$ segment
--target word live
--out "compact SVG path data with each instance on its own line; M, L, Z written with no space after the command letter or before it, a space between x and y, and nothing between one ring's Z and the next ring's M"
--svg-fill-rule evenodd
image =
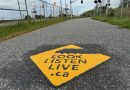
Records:
M46 63L51 63L51 64L48 69L53 70L57 70L59 69L62 70L60 69L65 70L69 69L74 70L78 70L79 63L80 64L86 64L87 62L87 60L86 59L82 59L82 55L56 55L58 54L54 55L50 58L52 59L47 59L43 62Z

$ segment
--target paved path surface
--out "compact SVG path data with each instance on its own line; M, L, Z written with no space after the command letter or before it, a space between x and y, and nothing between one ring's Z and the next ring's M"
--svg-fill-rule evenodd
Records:
M121 29L117 26L112 25L97 21L85 18L81 18L83 19L75 19L71 20L58 24L38 30L33 32L22 35L0 43L0 90L130 90L130 32L129 30ZM89 49L91 48L90 52L99 52L107 54L111 56L112 58L107 62L89 71L82 75L78 78L58 88L53 87L46 79L29 60L29 55L39 52L43 50L44 51L57 47L65 45L70 45L68 44L80 45Z

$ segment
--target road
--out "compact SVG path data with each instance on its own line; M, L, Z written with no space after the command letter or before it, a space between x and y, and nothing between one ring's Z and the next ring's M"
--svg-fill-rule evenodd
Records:
M67 21L37 30L17 37L7 40L3 42L0 42L0 89L3 90L130 90L130 31L126 29L122 29L117 26L108 24L103 22L97 21L87 18L82 18L80 19L75 19ZM53 87L39 70L34 65L34 64L30 62L29 57L31 55L36 54L40 52L49 50L58 47L66 45L71 45L69 44L77 45L81 46L87 49L89 53L102 53L110 56L111 58L110 60L100 65L85 73L79 77L57 88Z

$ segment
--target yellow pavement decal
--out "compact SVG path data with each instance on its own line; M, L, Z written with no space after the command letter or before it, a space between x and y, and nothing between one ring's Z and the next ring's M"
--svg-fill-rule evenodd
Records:
M77 76L78 76L83 73L96 66L97 65L101 64L101 63L106 61L111 58L110 57L102 54L89 54L73 53L59 53L56 51L60 51L65 49L72 50L70 49L81 50L79 49L83 50L84 49L78 46L73 45L70 45L66 46L59 48L48 51L35 55L31 56L32 61L37 65L40 70L41 70L54 86L58 86L64 83L65 83L70 80Z

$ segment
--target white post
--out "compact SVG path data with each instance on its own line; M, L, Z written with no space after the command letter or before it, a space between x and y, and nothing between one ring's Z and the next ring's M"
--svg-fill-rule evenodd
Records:
M121 3L121 18L123 16L123 12L124 4L124 0L122 0Z
M107 0L107 5L106 14L108 17L109 10L110 0Z
M45 18L46 16L45 12L46 14L45 9L45 4L42 0L42 5L43 11L44 13L43 14Z
M61 9L60 13L62 17L62 0L60 0L60 5Z
M72 0L70 0L70 12L71 18L73 18L72 7Z

